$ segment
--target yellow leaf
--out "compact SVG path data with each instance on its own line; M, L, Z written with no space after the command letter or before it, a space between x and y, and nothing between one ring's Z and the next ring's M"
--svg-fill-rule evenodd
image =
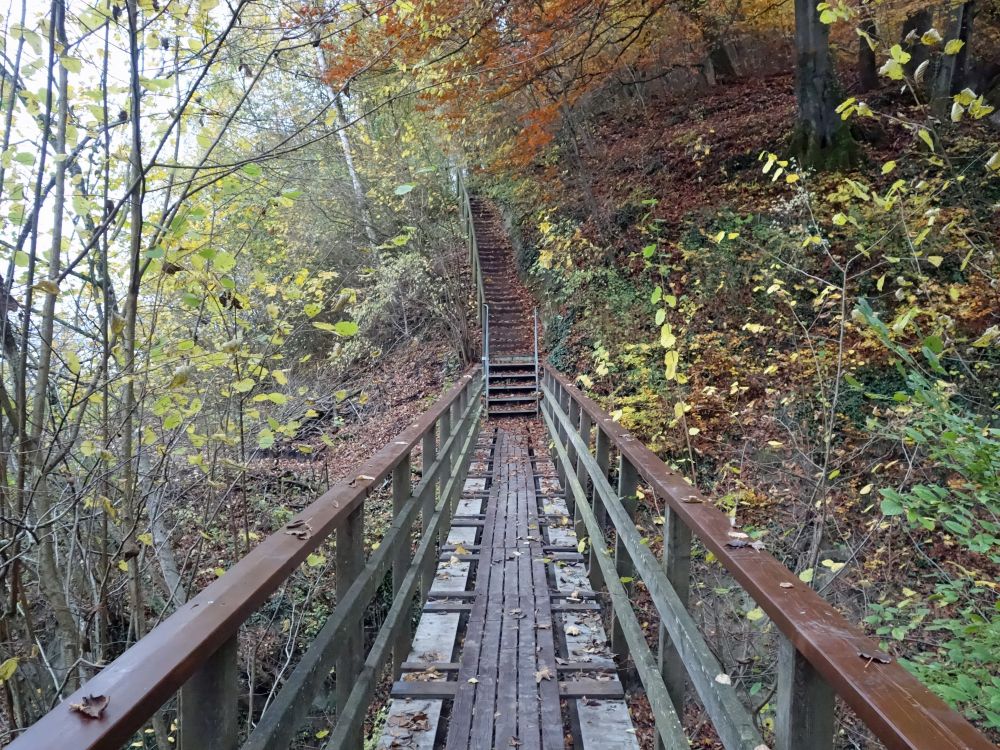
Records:
M943 261L943 257L939 256L928 256L927 261L936 268L940 266Z
M764 612L760 607L756 607L748 612L746 614L747 619L753 622L760 620L765 616Z
M883 175L888 174L894 170L896 166L896 162L891 160L883 165L881 170Z
M18 659L14 658L9 658L0 665L0 683L8 680L13 676L17 669L18 665Z
M677 367L679 359L679 354L675 349L667 352L664 358L665 370L665 376L667 380L671 380L675 379L677 372Z
M54 295L58 294L59 289L56 283L48 279L37 282L33 287L35 290Z
M960 39L952 39L947 42L944 48L944 55L957 55L966 43Z
M315 733L315 737L318 739L323 739L330 734L330 730L325 729Z
M932 137L930 133L926 129L922 128L918 130L918 136L921 138L931 151L935 150L934 146L934 142Z

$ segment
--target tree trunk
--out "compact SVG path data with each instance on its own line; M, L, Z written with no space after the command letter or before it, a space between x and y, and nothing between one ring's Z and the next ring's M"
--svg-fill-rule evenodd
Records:
M930 48L919 40L919 37L933 26L933 11L929 8L923 8L913 12L906 17L901 31L901 47L912 56L904 66L905 75L912 77L919 65L928 59ZM910 36L917 37L911 41Z
M966 43L958 55L947 55L941 52L931 89L931 104L933 113L943 120L948 118L952 103L952 96L962 85L965 65L968 58L965 53L970 39L973 2L970 1L954 7L948 13L943 34L945 41L960 39Z
M856 145L847 127L836 112L838 99L830 55L828 26L820 21L815 0L795 0L796 29L795 34L797 56L796 69L796 91L798 107L798 121L792 137L791 150L803 166L819 169L835 169L848 167L855 162L857 155Z
M374 248L378 243L377 236L372 221L367 199L359 176L354 164L351 146L347 131L349 124L345 114L340 94L336 93L334 100L334 104L336 111L336 122L338 129L338 133L347 169L350 177L359 216L370 244Z
M870 91L878 87L878 81L877 64L875 52L867 38L875 39L877 33L876 24L872 18L867 18L861 21L860 28L868 37L859 36L858 61L858 84L860 93Z

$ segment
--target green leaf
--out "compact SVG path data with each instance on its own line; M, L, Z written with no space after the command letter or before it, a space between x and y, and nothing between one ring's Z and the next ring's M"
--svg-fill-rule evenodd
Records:
M761 607L757 607L752 609L746 613L746 618L752 622L759 621L765 617L765 614Z
M881 502L880 507L883 514L887 516L895 516L903 513L904 509L902 505L898 500L891 498L884 498Z
M260 433L258 437L258 446L262 449L266 449L270 448L274 445L275 439L274 433L269 429L265 428Z
M249 163L244 165L241 169L242 172L248 176L253 177L257 177L261 176L262 172L262 168L258 164L254 163Z
M60 60L61 65L70 73L80 73L82 69L82 63L79 59L71 57L62 57Z
M246 393L253 389L255 384L255 380L251 378L244 378L233 384L234 390L240 393Z
M307 556L306 562L309 567L317 567L323 565L326 561L326 556L320 553L312 553Z
M403 196L407 194L413 190L415 186L412 184L401 184L394 189L394 194L398 196Z

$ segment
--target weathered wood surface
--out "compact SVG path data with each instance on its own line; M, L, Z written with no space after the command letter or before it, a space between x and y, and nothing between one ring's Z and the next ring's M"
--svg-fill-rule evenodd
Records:
M499 429L489 435L492 453L482 474L473 473L467 482L439 568L399 682L394 685L388 721L380 743L381 748L523 748L527 750L552 750L565 747L568 738L583 748L638 748L595 598L553 464L546 455L538 455L526 429ZM452 570L460 565L466 574L454 577ZM448 575L448 585L442 588L441 573Z

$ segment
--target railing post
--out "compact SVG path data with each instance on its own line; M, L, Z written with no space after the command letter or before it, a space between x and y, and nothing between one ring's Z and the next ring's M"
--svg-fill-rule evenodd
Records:
M437 456L436 437L436 422L427 429L422 438L422 467L423 477L426 477ZM436 483L428 483L420 500L421 504L422 530L426 531L429 527L435 509ZM434 580L436 555L431 554L427 556L427 562L421 578L421 587L422 599L426 596Z
M606 432L598 424L595 442L595 458L602 472L603 479L607 481L610 464L610 446L611 442ZM607 511L597 490L596 481L591 494L592 503L598 522L602 529L607 529Z
M607 481L610 462L610 440L607 434L598 423L596 427L595 446L595 457L601 472L601 480ZM596 544L605 545L605 537L602 533L600 539L590 539L588 568L590 572L590 579L595 592L604 588L604 582L602 572L595 556L594 549ZM605 508L603 499L597 487L598 481L592 477L591 504L600 528L606 531L608 524L607 509Z
M637 504L636 492L638 487L638 473L630 461L624 456L620 456L619 463L618 494L622 504L628 515L631 522L635 515ZM616 571L620 578L633 578L635 574L634 566L623 541L622 533L616 533L615 560ZM611 648L613 653L623 656L623 666L628 657L628 649L624 634L617 619L612 612L613 620ZM633 587L631 582L626 582L624 587L631 594Z
M179 692L179 744L180 750L235 750L239 747L238 704L240 686L238 668L238 641L235 636L223 644L198 670L183 686ZM68 745L72 744L70 737L65 739Z
M363 505L359 505L336 529L335 574L337 601L346 593L364 567L363 529L364 523ZM334 669L335 677L334 697L338 722L344 719L344 708L364 661L363 648L364 610L355 613L347 627ZM350 747L360 747L360 736L351 738Z
M813 750L831 750L833 746L835 693L832 688L813 668L784 635L779 635L777 685L776 738L775 750L799 750L804 747Z
M578 407L579 415L579 434L583 442L589 450L592 421L588 413ZM587 493L588 485L589 477L583 456L576 456L576 478ZM586 538L586 527L578 508L574 508L574 521L575 531L578 539ZM594 543L593 538L589 542Z
M399 518L404 511L412 492L411 465L411 457L408 453L392 471L392 490L394 518ZM408 572L411 547L411 529L408 527L403 529L393 557L392 582L393 599L400 595L404 578ZM411 616L403 617L393 641L392 665L394 678L398 678L400 666L408 654L411 640Z
M667 578L684 607L688 604L690 584L691 546L691 531L681 520L678 514L668 506L665 512L663 524L663 564ZM686 671L682 658L673 644L665 627L661 624L659 631L659 646L658 651L659 667L672 702L678 714L683 715L686 684Z

